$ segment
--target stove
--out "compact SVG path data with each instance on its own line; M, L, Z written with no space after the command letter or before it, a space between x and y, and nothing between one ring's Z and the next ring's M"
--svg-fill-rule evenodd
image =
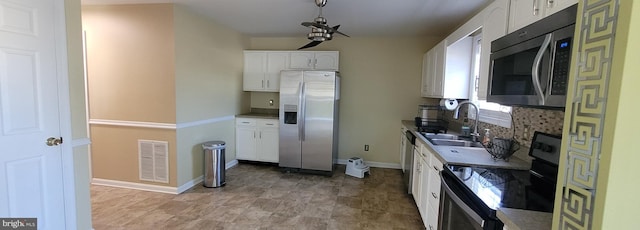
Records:
M553 208L560 147L561 143L561 137L539 132L535 132L529 155L534 158L530 170L519 170L472 166L448 165L442 172L442 179L452 193L448 196L455 196L473 211L469 216L477 215L481 219L482 229L501 229L502 223L497 219L496 212L497 208L510 208L546 212L552 212ZM451 219L456 217L447 217Z

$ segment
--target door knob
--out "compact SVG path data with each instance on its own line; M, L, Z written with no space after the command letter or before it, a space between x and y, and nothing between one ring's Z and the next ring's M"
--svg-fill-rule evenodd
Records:
M59 138L51 137L49 138L48 138L46 142L47 146L55 146L59 145L63 143L63 141L62 137Z

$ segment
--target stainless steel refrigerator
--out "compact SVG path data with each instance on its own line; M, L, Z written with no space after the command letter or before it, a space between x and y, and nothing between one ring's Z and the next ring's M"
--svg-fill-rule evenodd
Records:
M326 71L288 71L281 71L280 90L280 104L279 167L288 168L332 172L337 158L338 144L338 118L340 91L340 77L338 72Z

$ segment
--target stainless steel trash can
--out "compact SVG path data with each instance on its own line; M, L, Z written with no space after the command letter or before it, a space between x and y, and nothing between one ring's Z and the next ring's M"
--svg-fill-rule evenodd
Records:
M226 146L224 141L211 141L202 144L204 152L204 180L203 185L206 187L220 187L225 185L225 150Z

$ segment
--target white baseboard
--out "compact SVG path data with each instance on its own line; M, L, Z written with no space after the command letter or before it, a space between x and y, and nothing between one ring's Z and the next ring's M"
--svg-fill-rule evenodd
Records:
M178 194L177 189L178 188L166 186L152 185L139 183L120 181L104 179L96 178L92 178L92 185L99 185L106 186L123 188L140 190L147 191L164 193L173 194Z
M179 194L185 191L202 182L203 182L204 178L204 176L202 175L182 185L177 188L177 194Z
M401 165L397 163L387 163L381 162L365 161L365 164L371 167L381 168L400 169L401 169ZM338 159L338 164L346 165L348 163L348 159Z
M236 166L239 163L238 160L233 160L231 161L226 163L225 168L228 169L229 169Z
M204 180L204 176L202 175L194 179L185 183L177 188L173 187L166 186L152 185L139 183L120 181L104 179L96 178L92 178L92 184L106 186L123 188L140 190L147 191L164 193L173 194L179 194L199 184ZM225 170L233 167L238 164L238 160L233 160L225 164Z

